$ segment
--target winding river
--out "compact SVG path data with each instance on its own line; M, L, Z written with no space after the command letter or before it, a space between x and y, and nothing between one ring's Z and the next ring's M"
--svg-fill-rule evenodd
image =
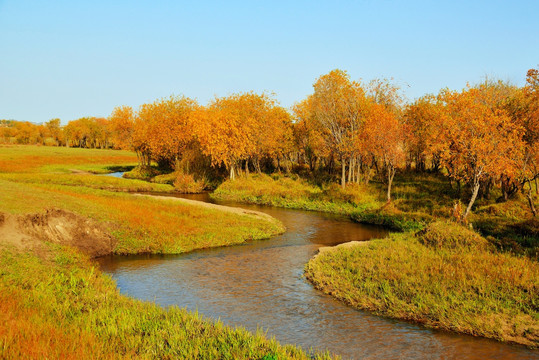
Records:
M250 242L244 245L203 250L177 256L113 256L100 259L101 268L115 279L122 293L140 299L154 302L163 306L176 305L198 312L211 319L219 319L226 324L244 327L252 331L262 329L283 344L296 344L306 349L312 348L341 355L343 359L539 359L539 353L521 346L511 345L485 339L433 330L414 324L375 316L369 313L353 309L316 290L302 277L304 266L320 246L330 246L354 240L359 241L387 235L383 229L356 224L343 217L330 214L257 206L225 204L262 211L282 221L288 230L283 234L267 240ZM184 197L204 201L211 201L205 194Z

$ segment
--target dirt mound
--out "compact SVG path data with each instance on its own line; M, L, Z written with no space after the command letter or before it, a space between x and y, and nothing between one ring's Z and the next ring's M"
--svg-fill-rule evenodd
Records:
M46 247L43 242L48 242L76 247L89 256L96 257L109 254L113 251L115 244L113 237L109 235L101 225L92 220L64 210L51 209L43 213L16 216L7 214L0 214L0 244L6 244L21 250L32 249L45 251Z

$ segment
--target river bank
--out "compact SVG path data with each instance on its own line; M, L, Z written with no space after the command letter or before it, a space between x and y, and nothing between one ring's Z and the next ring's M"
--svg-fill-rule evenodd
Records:
M70 359L171 358L194 359L202 357L209 359L272 359L276 358L311 359L309 355L294 346L283 346L259 333L253 334L241 328L232 328L207 319L200 315L174 307L163 308L150 302L143 302L121 295L115 282L101 273L85 255L71 247L48 242L42 244L40 251L33 250L1 249L0 254L0 334L0 358L55 358ZM330 359L329 355L317 354L316 359Z
M167 199L158 199L124 193L120 191L159 191L164 185L90 175L85 172L136 161L134 154L107 150L62 149L30 147L9 147L0 149L0 213L0 358L62 358L71 359L154 358L199 358L218 359L253 358L260 359L289 358L308 359L309 355L294 346L283 346L259 333L253 334L239 328L235 329L175 307L165 309L149 302L142 302L121 295L113 281L98 270L91 258L112 253L181 253L203 248L236 244L255 239L264 239L284 231L282 224L266 215ZM329 355L317 354L316 358L327 359Z
M536 259L537 238L533 227L515 224L526 224L526 208L515 201L502 204L483 204L471 218L480 230L488 229L488 240L476 232L442 219L450 219L451 211L449 195L431 198L441 186L433 176L430 180L429 198L411 185L395 185L396 201L388 205L372 198L364 187L352 186L347 190L317 187L299 179L257 175L223 184L212 195L215 199L342 213L361 223L380 225L402 233L393 235L389 238L369 242L368 246L339 245L336 249L325 248L306 265L305 275L318 289L356 308L371 311L380 315L417 322L429 327L522 344L532 347L539 347L539 314L534 304L539 290L539 268L536 261L519 255L524 254ZM506 217L501 209L519 208L519 212L511 211L512 217ZM436 239L436 245L422 243L426 235ZM417 199L408 197L414 193L419 194ZM429 183L423 178L422 187ZM497 239L491 234L502 234ZM408 196L400 198L406 191ZM339 194L330 197L331 192ZM509 242L512 246L504 248Z
M305 268L305 276L320 290L356 308L371 311L376 314L415 322L430 327L521 344L535 348L539 346L539 326L537 309L534 304L539 290L539 265L530 259L487 251L480 251L472 244L450 245L451 235L443 236L440 231L449 231L456 225L435 223L427 228L426 235L415 235L411 233L393 234L387 239L373 240L368 243L327 248L309 261ZM443 244L437 245L425 243L425 238L435 232Z

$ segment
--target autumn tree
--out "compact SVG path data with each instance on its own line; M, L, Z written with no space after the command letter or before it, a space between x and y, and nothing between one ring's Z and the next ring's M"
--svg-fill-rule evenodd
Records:
M63 140L63 134L61 126L61 121L57 117L46 122L45 125L50 135L53 139L58 147L61 144Z
M150 144L149 129L149 123L145 119L141 117L136 114L134 118L133 125L133 129L131 139L131 149L137 154L138 162L140 167L151 167L152 156Z
M346 185L346 164L348 159L351 159L353 150L353 138L360 125L362 120L365 101L364 91L361 87L359 83L351 81L348 74L344 71L340 70L332 70L331 72L320 77L313 86L314 92L309 100L310 104L311 115L313 119L322 130L328 147L334 152L341 162L341 185L344 189Z
M132 146L132 139L134 128L134 113L132 108L128 106L121 106L115 108L109 118L109 129L111 133L111 140L114 148L119 149L130 149Z
M321 128L317 125L312 116L312 112L311 107L312 97L308 97L308 98L295 104L292 108L295 120L293 127L294 138L296 147L300 152L304 160L308 164L311 171L314 171L318 160L328 156L329 150L326 145Z
M387 201L391 202L391 193L392 185L396 171L405 158L403 146L404 135L402 125L394 112L393 112L385 106L377 103L372 103L369 107L369 111L362 129L361 136L364 150L370 153L375 158L381 162L382 168L385 173L387 184Z
M275 157L284 156L292 142L290 125L291 119L288 113L277 105L274 100L265 94L250 93L234 94L227 97L214 99L205 110L199 112L200 116L196 126L197 137L200 143L203 153L211 158L211 162L215 166L224 165L230 173L230 178L234 180L242 163L246 164L250 158L254 160L255 168L259 168L259 161L261 157L266 155Z
M439 113L442 107L438 105L435 97L431 95L427 95L420 98L408 105L404 113L403 120L403 128L405 136L405 145L408 156L408 164L414 163L416 171L425 171L427 168L427 161L430 159L432 170L437 171L439 166L439 154L430 150L430 144L438 141L435 137L435 131L437 127L437 121L442 118Z
M171 96L171 97L158 100L150 104L145 104L141 106L138 112L138 120L145 123L148 149L154 159L162 164L177 169L183 153L191 142L194 140L194 131L193 126L194 114L199 105L193 100L183 96Z
M513 93L506 103L505 107L511 115L513 121L524 129L523 139L524 143L523 155L520 164L519 172L512 178L506 180L511 186L510 190L521 190L526 194L530 208L535 217L538 211L535 208L532 196L532 184L534 181L536 193L539 193L538 185L539 171L539 70L535 69L530 69L527 73L526 84L524 87ZM502 182L502 189L507 198L507 187ZM527 183L528 189L523 189Z
M463 215L463 220L468 216L477 197L482 180L489 176L498 177L502 174L516 171L518 159L522 148L521 137L522 128L512 122L507 113L500 109L492 108L483 95L484 87L480 86L475 88L469 88L460 92L443 90L438 97L444 106L443 117L439 122L438 144L434 144L441 157L442 164L447 167L450 175L454 178L463 180L470 185L472 191L470 200Z

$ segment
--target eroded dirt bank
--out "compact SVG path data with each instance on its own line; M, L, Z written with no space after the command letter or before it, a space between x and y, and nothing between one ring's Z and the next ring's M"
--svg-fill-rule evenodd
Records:
M47 252L46 242L71 246L92 257L102 256L112 253L116 244L115 239L105 231L103 226L95 221L65 210L50 209L42 213L22 215L15 215L0 213L0 246L8 246L20 250L32 250L44 256Z

